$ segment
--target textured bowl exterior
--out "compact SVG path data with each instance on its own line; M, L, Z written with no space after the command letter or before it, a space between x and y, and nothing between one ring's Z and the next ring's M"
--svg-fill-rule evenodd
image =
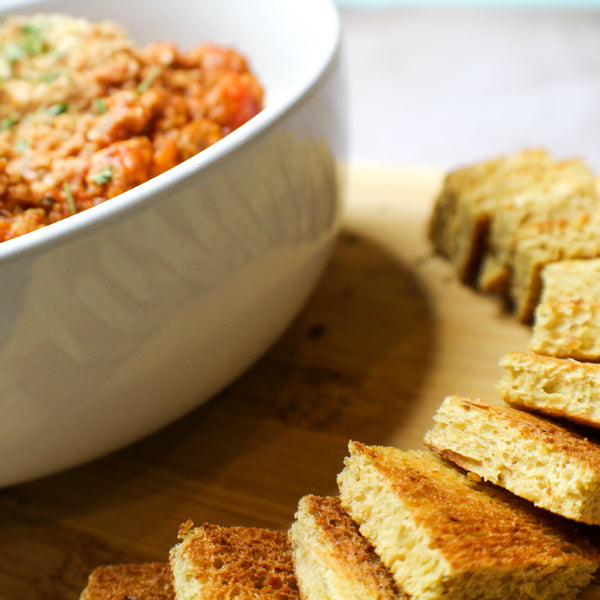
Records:
M75 466L137 440L189 412L235 379L269 348L299 311L324 269L341 220L340 183L335 164L344 149L343 73L338 46L313 84L263 125L243 131L224 150L213 146L205 163L184 165L124 195L122 206L117 198L89 211L76 223L51 226L0 247L0 290L3 314L0 329L0 486L10 485Z

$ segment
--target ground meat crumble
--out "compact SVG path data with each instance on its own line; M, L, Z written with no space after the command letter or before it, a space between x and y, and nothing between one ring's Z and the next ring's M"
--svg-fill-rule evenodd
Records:
M88 208L132 188L178 164L214 143L258 113L262 109L263 89L244 58L232 49L204 44L182 52L172 43L156 43L144 48L137 48L122 28L108 21L95 22L61 15L40 15L9 16L0 24L0 242L34 230Z

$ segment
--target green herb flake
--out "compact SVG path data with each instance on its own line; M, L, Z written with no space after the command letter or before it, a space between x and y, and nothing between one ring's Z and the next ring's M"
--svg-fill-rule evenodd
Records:
M64 113L68 110L69 106L68 103L62 102L61 103L57 103L52 105L48 108L48 113L52 116L57 116Z
M15 151L20 152L21 152L28 148L30 145L28 141L24 139L19 139L15 144Z
M67 202L71 215L77 214L77 210L72 192L72 191L68 182L63 182L63 190L65 194Z
M107 165L101 170L93 175L90 176L90 179L98 185L103 185L107 183L111 180L113 174L111 165Z
M99 113L102 115L106 114L108 111L105 101L103 98L97 98L94 100L94 104Z
M5 60L10 64L17 62L28 56L33 57L43 53L47 48L42 28L29 24L25 24L19 29L22 36L18 41L9 40L4 43L2 47L2 54Z
M28 23L23 23L25 24L21 25L19 29L20 29L21 33L25 35L29 35L33 34L37 35L41 33L41 28L33 25L34 24Z
M23 35L23 37L20 42L20 46L25 53L29 56L36 56L42 53L46 50L46 42L44 37L43 28L29 24L25 24L19 29Z
M161 67L157 65L157 66L153 67L149 73L139 85L137 86L136 91L138 94L142 94L147 91L154 82L161 72Z
M0 120L0 131L4 131L9 130L15 125L17 121L14 117L10 116Z
M61 76L61 72L59 71L52 71L43 74L39 76L39 80L40 82L49 84L53 82Z
M3 44L2 49L2 54L4 58L8 63L12 64L20 60L26 56L25 52L20 45L12 41L8 41Z

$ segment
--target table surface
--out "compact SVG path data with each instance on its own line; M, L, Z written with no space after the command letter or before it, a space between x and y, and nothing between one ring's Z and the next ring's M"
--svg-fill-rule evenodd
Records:
M45 479L0 491L0 599L5 600L76 600L91 570L101 564L166 560L180 523L187 521L288 529L300 497L308 493L333 494L349 440L422 449L422 436L432 424L433 414L446 394L459 394L496 400L495 386L500 374L497 362L504 353L525 348L530 333L492 297L484 297L458 284L446 263L432 256L423 232L433 197L440 184L441 172L435 169L369 167L349 170L347 211L344 227L327 270L305 308L270 352L219 396L168 428L136 444L87 465ZM599 598L594 587L585 597Z
M218 397L154 436L90 464L38 481L0 491L0 600L76 600L90 571L99 564L165 560L182 521L288 528L301 495L335 493L335 475L341 470L348 439L417 448L440 401L450 393L494 399L499 358L506 352L525 348L530 333L492 298L480 296L457 284L447 264L431 256L423 228L444 168L535 145L544 145L560 155L581 155L600 168L599 117L600 12L384 9L380 10L343 9L350 117L348 205L345 224L328 268L306 307L271 351ZM600 597L593 588L585 597Z

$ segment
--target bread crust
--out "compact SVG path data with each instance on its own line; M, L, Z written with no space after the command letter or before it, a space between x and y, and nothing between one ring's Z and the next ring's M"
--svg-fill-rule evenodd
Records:
M436 425L425 435L424 442L432 450L466 470L471 471L484 480L500 486L540 507L569 519L593 525L600 525L600 446L572 430L541 416L504 405L493 404L477 399L450 396L445 399L435 415Z
M495 212L491 223L486 251L478 280L478 287L483 291L507 293L513 268L514 248L519 231L533 223L541 221L569 218L579 213L591 210L597 210L600 204L600 180L594 177L580 161L566 161L562 163L563 169L557 169L554 177L550 177L539 185L534 185L511 197Z
M565 358L573 358L583 361L600 362L600 258L589 258L587 259L568 259L548 264L541 273L542 287L539 302L535 310L533 328L528 350L540 354Z
M265 598L280 600L298 600L297 583L293 566L291 546L287 532L251 527L224 527L212 524L204 524L196 528L189 520L180 527L179 536L182 541L170 551L170 560L178 600L194 600L201 594L207 597L215 596L224 599L235 598L239 600Z
M414 451L404 453L398 449L364 445L357 442L350 442L350 454L376 471L379 477L389 485L401 505L406 506L414 522L429 531L431 543L439 550L454 569L470 569L498 567L521 569L538 564L557 565L577 564L583 559L598 565L600 555L571 528L565 522L498 488L471 480L432 454ZM342 494L342 503L352 516L352 499Z
M169 563L143 563L141 564L111 565L96 567L89 576L87 586L80 596L80 600L119 600L136 598L140 600L175 600L175 595Z
M508 406L490 403L480 399L456 397L449 397L462 403L467 410L473 408L487 413L505 423L507 428L514 430L520 437L552 448L554 452L560 452L569 456L573 462L585 465L595 470L600 470L600 445L591 442L588 438L573 430L542 417Z
M360 533L357 525L342 507L339 497L322 497L308 494L300 500L295 520L291 528L291 535L301 600L324 600L325 596L329 598L344 598L348 600L409 600L408 596L400 591L388 569L385 568L373 547Z
M518 231L515 243L513 281L511 287L511 296L515 303L517 316L523 323L531 323L536 306L541 300L543 270L550 264L569 259L591 259L600 257L600 211L581 212L572 218L552 219L530 224Z
M497 158L454 170L445 177L443 187L436 200L429 224L429 237L436 251L441 255L451 259L457 266L461 279L468 280L475 268L476 254L474 246L478 246L486 234L479 225L479 214L485 217L487 211L478 209L489 198L513 188L521 186L520 180L532 169L538 169L552 160L549 154L543 149L530 149L511 156ZM465 230L468 234L467 239L461 240L457 232L461 227L458 222L466 215L470 221L471 211L478 214L474 222L470 222Z
M512 234L506 241L496 234L491 237L496 216L521 204L520 194L532 205L540 204L546 206L546 212L534 209L530 211L544 218L551 214L571 214L578 204L597 207L593 175L588 166L578 158L557 161L542 149L533 149L455 170L445 177L443 187L435 202L429 225L429 237L437 253L448 258L453 265L460 280L465 283L477 282L480 288L504 290L511 271L504 245L513 243ZM516 210L516 221L510 227L515 230L521 222L527 220L529 212ZM483 266L483 277L478 276L487 256L495 258ZM571 195L567 202L564 197Z
M503 356L499 362L504 373L497 384L497 390L504 401L513 406L530 410L595 428L600 428L600 364L591 362L583 362L569 358L561 358L541 355L533 352L513 351Z

